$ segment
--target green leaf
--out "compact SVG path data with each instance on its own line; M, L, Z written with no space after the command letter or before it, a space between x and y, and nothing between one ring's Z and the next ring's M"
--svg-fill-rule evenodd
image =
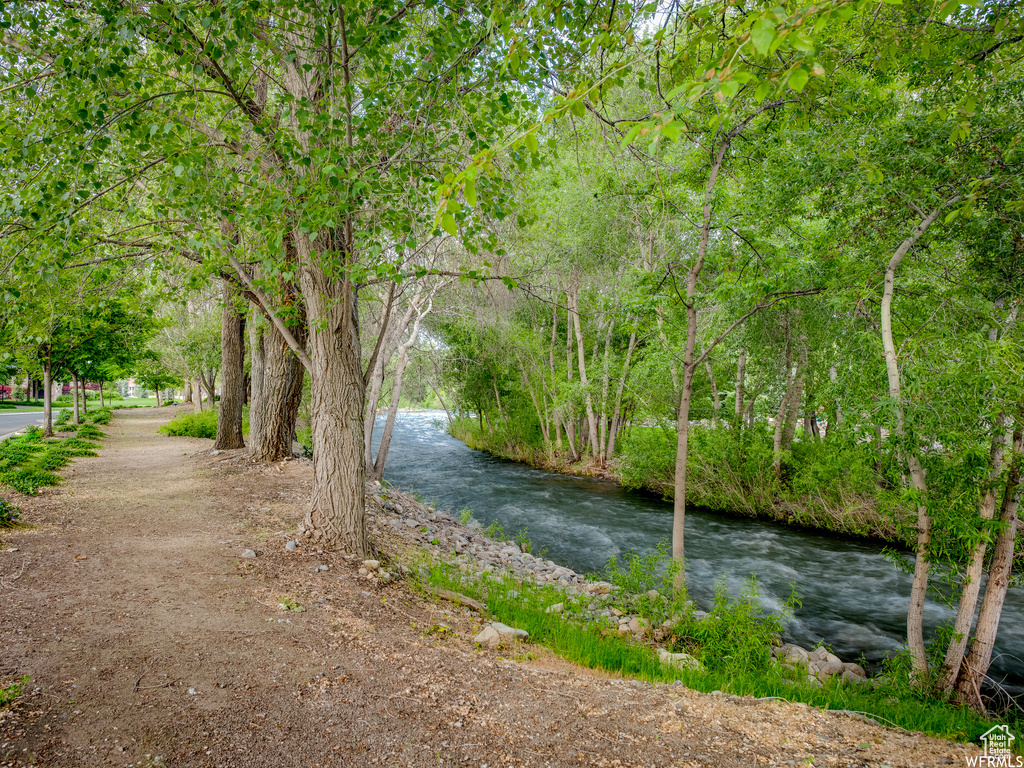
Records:
M534 132L528 132L525 137L525 142L528 149L531 153L535 153L538 151L539 145L537 138Z
M463 194L466 201L471 207L476 207L477 199L475 187L475 184L472 180L468 180L465 184L463 191Z
M457 235L457 224L454 218L451 214L446 212L442 216L440 222L442 228L449 234L453 236Z
M771 44L775 37L775 24L767 18L761 18L756 22L751 30L750 37L757 51L762 54L766 54L769 50Z
M809 73L805 70L801 68L797 68L791 73L788 82L790 88L798 93L802 91L806 85L809 79Z

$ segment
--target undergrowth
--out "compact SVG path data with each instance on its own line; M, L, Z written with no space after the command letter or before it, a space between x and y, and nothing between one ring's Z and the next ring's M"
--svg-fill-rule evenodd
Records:
M37 427L28 427L23 435L12 437L0 442L0 484L6 485L25 495L35 495L39 488L58 485L61 479L54 471L62 468L71 462L73 458L95 457L99 444L86 438L100 438L106 435L90 423L79 427L77 436L63 439L44 439L42 430ZM4 508L0 505L0 528L4 525Z
M707 617L699 618L685 593L672 594L673 571L664 565L660 553L627 558L606 574L615 585L612 595L572 595L554 586L519 581L507 574L463 574L458 563L434 561L410 570L419 574L419 586L429 594L440 588L455 591L481 601L494 618L529 633L529 642L540 643L567 660L595 669L652 683L679 683L702 692L721 691L737 695L801 702L818 708L858 712L891 726L952 739L977 741L994 723L970 709L943 702L899 683L899 676L893 673L874 685L850 685L837 676L820 688L808 682L806 673L774 662L769 651L787 616L765 615L757 604L756 584L750 584L743 595L733 599L722 584L717 591L715 603ZM668 650L685 651L700 660L701 669L682 669L662 663L653 647L618 632L616 624L597 611L611 605L642 617L657 628L671 615L670 633L663 641ZM547 610L559 602L562 607L558 613Z

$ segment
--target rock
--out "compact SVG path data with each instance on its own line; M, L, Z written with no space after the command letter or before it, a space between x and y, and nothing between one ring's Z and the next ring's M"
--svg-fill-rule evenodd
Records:
M820 646L807 654L810 661L842 663L840 659L822 646Z
M708 617L708 613L704 611L700 610L694 610L692 615L695 621L703 621Z
M698 660L686 653L672 653L662 648L658 648L658 655L659 659L662 663L682 669L702 670L702 666Z
M844 670L862 678L866 678L867 676L866 671L859 664L853 663L844 663Z
M494 629L503 639L512 640L526 640L529 636L525 630L514 628L500 622L491 622L488 626Z
M860 676L846 668L842 674L842 680L844 682L856 685L866 685L870 684L870 680L865 676Z
M637 636L642 636L649 626L647 621L637 617L632 617L628 623L628 628L631 633Z
M560 614L564 609L564 603L560 602L547 607L545 610L545 613L550 614Z
M783 663L791 665L807 665L810 660L808 652L799 646L791 644L785 644L775 651L776 655L783 660Z
M609 612L611 616L616 618L621 617L624 615L622 611L617 608L612 607Z
M819 661L815 661L810 664L809 668L816 678L822 682L826 682L834 675L840 675L844 673L843 665L841 662Z
M323 571L325 572L329 570L329 566L325 564L326 565L321 565L317 567L316 571Z
M588 593L595 595L601 595L608 594L612 591L613 587L610 583L603 581L598 581L600 582L588 583L585 588Z
M221 452L220 450L212 450L210 453L211 456L216 457L214 456L218 456L222 453Z
M379 569L380 565L380 561L376 560L369 559L362 561L362 567L366 568L369 571L373 571Z
M246 549L241 556L248 559L253 559L257 557L257 553L251 549Z
M297 542L293 540L289 540L285 546L287 551L296 551L297 547Z
M488 625L482 629L474 639L474 642L486 649L495 649L500 646L502 639L501 635L492 626Z

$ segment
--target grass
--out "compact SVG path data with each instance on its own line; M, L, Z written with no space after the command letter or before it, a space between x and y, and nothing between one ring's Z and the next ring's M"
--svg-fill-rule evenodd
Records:
M681 682L691 689L709 693L715 691L759 698L777 698L821 708L859 712L887 725L961 741L975 741L996 723L969 709L953 706L895 682L875 685L851 685L836 677L821 688L807 683L805 674L771 661L768 639L778 628L779 617L765 617L752 610L754 594L732 601L722 589L711 618L698 622L706 628L703 635L693 632L696 623L682 598L673 602L646 596L663 614L682 609L682 616L666 646L691 653L702 661L701 670L683 670L661 663L654 648L626 636L620 636L610 621L593 613L591 604L616 602L632 611L646 595L619 589L614 597L573 596L554 586L518 581L508 575L484 574L469 576L462 574L457 563L437 561L410 570L420 573L420 587L428 593L436 589L450 589L483 602L495 619L529 632L531 642L540 643L567 660L598 670L651 683ZM562 613L546 613L546 609L557 602L564 605Z
M54 472L70 463L73 458L95 456L99 445L88 438L105 437L104 433L90 423L79 427L77 436L60 439L44 439L40 427L26 427L25 434L9 438L0 443L0 484L6 485L25 495L35 495L39 488L58 485L61 478ZM4 509L0 501L0 528L5 518Z

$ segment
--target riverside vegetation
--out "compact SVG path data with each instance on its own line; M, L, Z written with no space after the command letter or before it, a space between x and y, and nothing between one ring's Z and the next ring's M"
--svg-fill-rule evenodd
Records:
M531 643L539 643L574 663L648 682L680 683L702 692L761 698L778 698L870 718L884 724L959 740L976 740L996 722L966 708L937 700L909 682L906 655L889 660L877 676L871 679L827 669L817 675L808 675L807 651L781 645L779 634L788 616L766 614L757 607L757 582L750 582L742 597L732 598L720 587L712 609L705 614L673 586L676 565L666 551L627 555L622 562L612 560L603 574L584 577L525 551L530 548L524 536L518 544L494 538L477 523L466 509L458 519L393 489L372 486L368 492L372 526L387 554L384 560L365 561L362 573L367 580L390 580L405 575L428 595L457 603L526 633L526 640L503 638L499 645L512 655L527 654ZM1021 724L1013 710L1000 714L1001 722ZM817 648L809 655L827 657L827 649Z

